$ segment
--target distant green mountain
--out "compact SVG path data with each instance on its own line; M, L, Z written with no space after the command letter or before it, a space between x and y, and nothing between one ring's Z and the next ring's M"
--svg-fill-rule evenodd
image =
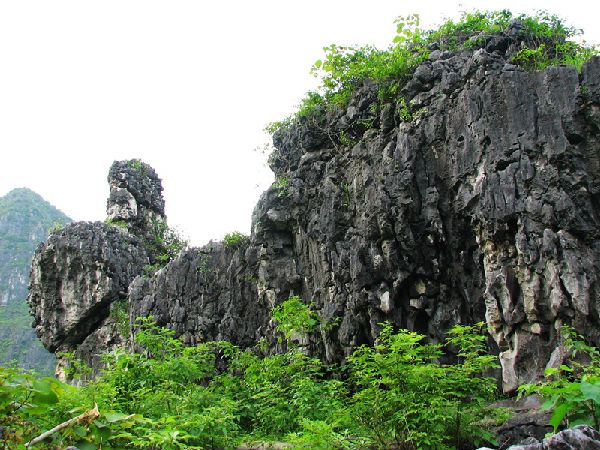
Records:
M46 201L41 196L26 188L17 188L0 198L0 366L12 363L25 368L34 369L44 373L53 373L55 357L44 349L31 328L31 322L26 301L31 258L38 244L47 239L49 228L70 223L71 219Z

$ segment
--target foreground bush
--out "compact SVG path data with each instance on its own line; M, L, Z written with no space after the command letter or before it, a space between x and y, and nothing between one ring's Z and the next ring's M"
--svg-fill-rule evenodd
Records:
M146 319L141 322L136 341L142 351L138 353L114 352L105 356L106 369L98 379L78 389L50 378L39 378L10 369L0 370L0 448L23 449L26 443L46 430L77 416L82 417L31 448L60 449L72 444L81 449L198 449L233 448L241 442L278 440L290 442L297 448L325 449L376 448L460 448L466 441L478 443L489 440L485 425L497 414L485 407L495 396L495 381L483 374L495 364L495 358L484 353L484 338L474 327L455 327L446 343L458 349L459 363L449 366L437 363L442 354L442 345L423 343L423 336L403 330L395 332L389 324L384 324L376 347L360 347L353 353L346 366L335 369L292 348L286 353L263 357L224 342L211 342L187 348L167 330Z

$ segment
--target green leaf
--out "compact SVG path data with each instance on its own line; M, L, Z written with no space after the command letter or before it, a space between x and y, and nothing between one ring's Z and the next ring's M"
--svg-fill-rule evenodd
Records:
M97 445L94 444L86 441L80 441L75 444L75 446L80 450L96 450L98 449Z
M557 406L552 414L550 421L550 424L553 428L555 432L556 432L562 421L567 414L572 408L572 404L568 403L564 403Z
M97 440L103 442L101 441L106 441L111 435L112 434L110 429L106 428L98 428L96 427L93 429L93 433L96 439Z
M82 426L78 425L78 426L73 427L73 432L78 436L82 438L86 436L87 434L87 430Z
M104 416L106 418L107 422L112 423L120 421L130 419L134 416L121 413L105 413Z
M41 404L54 404L58 402L58 397L52 388L54 383L46 379L40 379L33 382L34 397L33 398L34 403Z
M594 422L592 418L590 417L578 417L580 418L573 419L569 419L569 425L570 427L574 427L578 425L589 425L594 426Z
M581 381L580 388L581 392L583 395L583 400L591 400L596 403L600 403L600 382L590 383L584 379Z

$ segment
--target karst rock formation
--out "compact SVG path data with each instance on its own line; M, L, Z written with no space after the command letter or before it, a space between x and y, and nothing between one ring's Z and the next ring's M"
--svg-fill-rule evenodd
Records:
M320 318L320 329L305 341L306 350L330 362L341 362L357 345L374 343L381 322L388 321L440 341L452 325L487 322L490 350L500 354L503 389L511 393L519 384L539 379L546 367L561 363L560 328L567 323L595 344L600 344L600 242L599 238L600 174L600 57L590 59L579 74L574 67L556 66L532 73L510 63L509 55L518 45L514 37L503 35L487 41L484 47L456 52L432 51L428 60L420 64L401 92L413 111L409 121L400 114L400 104L378 104L376 85L366 82L354 93L347 107L312 118L303 118L275 133L270 165L278 181L263 194L253 213L251 237L235 245L216 243L189 249L153 275L142 273L153 257L145 243L155 221L165 221L161 183L152 168L136 161L116 162L110 170L109 219L130 223L128 230L104 223L75 223L53 234L34 255L29 298L38 334L49 350L75 350L88 360L120 341L111 321L111 303L126 300L130 318L153 315L159 323L175 330L188 344L220 338L248 348L263 338L275 343L271 309L294 294L313 304Z

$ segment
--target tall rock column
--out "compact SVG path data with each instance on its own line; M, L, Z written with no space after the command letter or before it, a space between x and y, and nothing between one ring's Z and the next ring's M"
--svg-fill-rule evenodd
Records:
M129 232L137 236L147 243L151 243L155 240L157 232L166 226L166 217L164 211L165 204L162 194L163 187L160 179L153 168L137 159L131 160L115 161L111 167L107 178L110 188L110 193L107 203L107 222L126 226Z
M124 343L128 334L127 312L118 309L127 309L127 294L129 285L134 278L142 273L145 266L153 261L154 253L153 241L158 227L166 227L161 181L152 167L138 160L114 162L109 172L110 195L107 204L108 218L106 222L77 222L51 234L47 241L39 246L33 257L28 300L34 320L34 327L44 346L52 352L75 351L77 356L96 367L100 364L99 357L102 352ZM65 363L59 359L57 374L61 375L61 365Z

